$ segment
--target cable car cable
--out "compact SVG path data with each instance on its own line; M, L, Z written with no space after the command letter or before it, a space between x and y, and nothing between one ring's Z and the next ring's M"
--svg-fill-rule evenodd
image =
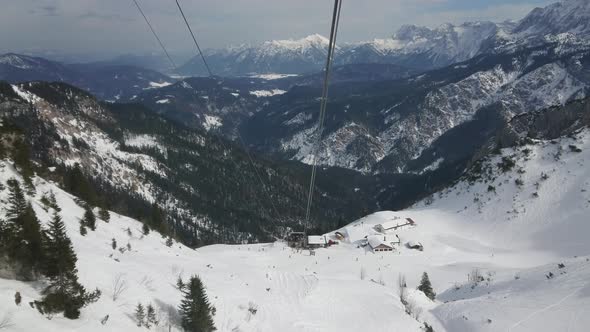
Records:
M311 208L313 200L313 193L317 171L317 156L323 132L328 97L330 73L331 71L334 55L336 40L340 17L342 0L335 0L333 12L331 29L325 71L322 95L320 102L320 112L318 118L318 128L316 134L316 141L312 150L312 171L308 194L308 198L305 217L305 223L304 228L306 233L309 226L309 221L311 212Z

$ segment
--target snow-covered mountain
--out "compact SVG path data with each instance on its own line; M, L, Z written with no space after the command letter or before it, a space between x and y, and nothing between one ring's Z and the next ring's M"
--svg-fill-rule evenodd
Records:
M455 62L464 61L476 55L485 41L489 38L512 28L512 23L497 24L490 22L473 22L456 26L448 24L435 28L412 26L404 26L390 39L376 39L364 42L339 44L336 50L335 65L362 64L374 63L400 65L407 68L425 70L445 66ZM205 54L214 73L223 76L275 73L298 74L320 71L325 64L328 41L325 37L315 34L296 40L277 40L267 41L257 45L244 45L216 50L208 50ZM179 69L184 73L194 75L202 75L206 73L204 66L200 58L195 57Z
M158 323L152 331L180 331L177 309L182 295L175 286L178 277L185 279L196 274L203 280L208 298L215 308L214 323L219 331L346 331L373 330L415 332L423 331L425 322L439 332L531 331L540 332L567 331L584 332L590 323L589 311L590 245L587 236L590 230L587 218L590 208L590 127L576 124L555 132L556 139L548 139L550 134L525 135L496 154L485 157L454 185L404 211L384 211L366 216L324 235L340 244L312 252L291 249L283 242L249 245L214 245L193 250L173 241L170 247L156 231L142 236L142 223L112 212L109 224L99 218L96 230L80 236L78 224L84 213L79 199L63 191L55 182L36 176L33 180L36 189L26 195L45 228L54 211L41 201L42 196L53 191L78 258L79 279L89 289L99 288L102 292L100 299L84 308L79 319L70 321L57 314L49 319L27 304L40 298L45 281L25 282L0 278L0 322L7 331L28 331L36 329L63 331L146 330L136 325L135 310L137 303L155 306ZM393 252L372 252L364 236L400 238ZM9 159L0 160L0 184L11 178L22 179ZM531 118L513 123L513 132L540 129L547 121ZM427 272L436 296L433 301L416 289L423 272ZM376 225L401 222L410 217L416 225L381 232ZM3 217L8 191L5 186L0 192L1 213ZM19 306L13 301L16 291L23 297ZM410 249L406 244L422 245L422 251ZM337 241L336 230L345 236ZM525 124L537 124L536 129Z
M0 79L9 81L13 81L17 80L22 81L40 80L49 81L60 81L75 80L76 73L65 65L38 57L34 57L11 53L0 55Z
M0 80L15 83L33 81L62 82L74 85L91 93L102 99L109 100L119 100L131 97L144 91L174 83L173 79L157 72L129 65L91 64L64 64L42 58L10 53L8 54L0 55Z
M590 2L583 0L564 0L543 8L536 8L520 21L512 32L516 34L527 35L539 35L543 36L548 34L557 35L563 33L570 33L582 36L587 36L590 32L590 24L588 20L590 9Z
M482 22L470 22L459 25L445 24L435 28L421 27L413 25L402 26L390 39L381 39L349 45L345 51L337 54L337 63L365 63L369 62L397 64L411 68L419 68L424 70L443 67L450 64L467 60L479 54L481 48L488 38L505 33L512 28L513 23L507 22L500 24L484 21Z
M325 37L315 34L300 39L280 40L267 41L255 46L244 45L217 50L208 50L205 55L214 74L222 76L242 75L251 74L278 73L293 74L317 71L325 61L329 41ZM197 75L205 73L205 69L200 58L195 57L178 69L182 72L191 75Z
M375 63L392 64L414 69L427 70L443 67L470 59L477 55L537 46L558 38L586 38L590 32L590 8L588 2L583 0L565 0L542 8L536 8L520 21L509 21L498 23L486 21L469 22L457 25L447 23L434 28L411 25L403 26L389 38L377 38L373 40L346 44L339 44L334 61L338 65ZM256 45L244 45L216 50L209 50L206 54L215 74L225 76L243 75L253 73L263 74L270 73L304 73L322 70L324 63L328 39L319 35L312 35L298 40L279 40L269 41ZM194 58L182 67L182 71L189 74L205 75L206 71L199 58Z
M287 228L300 226L302 209L293 209L293 206L304 206L306 170L300 167L268 161L246 153L237 146L203 130L190 129L166 119L139 104L121 104L101 103L86 92L62 83L33 82L20 84L0 84L0 114L9 133L2 137L18 133L31 149L27 157L45 167L54 167L56 178L67 178L72 174L82 173L86 180L98 188L95 193L87 192L87 199L101 201L119 211L141 219L148 218L155 204L166 213L168 226L187 244L195 246L215 242L257 242L283 233ZM337 180L330 180L317 188L323 195L319 200L323 208L314 210L319 226L326 227L344 215L358 216L364 208L374 209L375 204L369 193L354 193L352 189L343 192ZM207 114L202 119L212 127L218 126L219 119ZM340 203L344 199L352 202L343 209ZM277 201L270 202L269 197L277 197ZM366 195L367 199L358 199Z
M336 85L332 88L324 139L319 150L319 162L324 165L350 168L365 172L401 173L415 170L410 164L421 157L424 152L453 129L463 130L463 138L480 134L469 131L468 125L482 118L501 118L500 122L508 121L515 115L566 103L571 100L585 97L589 85L590 47L564 48L560 40L535 48L521 50L516 53L485 54L465 62L405 79L364 84ZM281 153L290 158L308 162L315 138L312 134L317 122L318 101L312 97L319 95L319 89L293 89L268 105L249 119L242 127L243 135L249 138L250 142L264 150ZM479 132L491 134L498 121L482 121ZM437 159L447 157L439 154L434 159L415 167L426 167ZM261 133L253 128L274 128ZM456 150L463 148L458 144ZM461 157L469 159L468 154Z

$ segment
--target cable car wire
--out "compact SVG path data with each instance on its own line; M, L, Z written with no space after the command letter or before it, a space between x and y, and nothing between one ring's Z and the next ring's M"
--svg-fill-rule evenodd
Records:
M339 22L341 10L342 0L335 0L333 12L331 29L325 71L322 95L320 102L320 111L318 119L318 126L316 134L316 141L312 150L312 171L308 194L308 198L305 217L305 223L304 227L306 233L309 226L312 202L313 202L313 194L317 172L317 157L322 137L328 98L330 74L332 66Z
M153 26L143 11L137 0L133 0L138 10L144 19L149 28L168 59L177 75L182 76L179 72L175 63L170 56L169 53L161 40L153 27ZM252 165L254 169L256 175L263 185L263 187L268 193L268 190L264 184L261 177L253 164L252 158L246 149L245 151L248 159ZM219 138L219 141L222 146L224 150L229 150L224 142L223 138ZM262 210L266 210L259 200L259 197L255 196L255 200L259 202L258 203ZM271 200L271 204L277 216L280 220L280 215ZM229 158L237 169L241 168L233 158ZM268 216L272 215L268 211L264 211ZM243 142L241 136L239 136L241 141ZM196 97L191 94L194 98Z
M133 0L136 6L140 13L143 17L149 28L156 39L160 46L163 50L171 65L172 65L172 69L179 74L175 63L169 54L164 45L145 14L144 13L139 4L137 0Z
M195 35L192 30L189 24L180 4L178 0L176 0L176 3L179 10L190 33L199 53L209 75L209 76L213 76L212 72L197 41Z
M249 163L253 170L256 176L262 185L264 191L266 192L270 199L269 201L271 206L280 222L281 216L272 199L272 194L270 191L270 184L268 187L266 184L255 165L252 157L238 129L236 133L245 153L246 153ZM210 77L215 78L199 45L191 27L178 0L176 0L176 4L189 31L200 56L205 66ZM222 139L219 141L225 146Z

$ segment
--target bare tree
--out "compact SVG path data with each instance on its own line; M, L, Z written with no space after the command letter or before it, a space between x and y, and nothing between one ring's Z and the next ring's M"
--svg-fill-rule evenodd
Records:
M124 274L120 274L122 273L116 275L113 281L113 290L112 297L113 301L117 301L121 295L123 295L126 290L128 289L128 285L125 279L124 278Z
M476 284L484 280L484 278L479 268L474 268L468 276L468 281L472 283Z
M146 289L153 292L155 289L153 286L153 279L150 277L146 275L141 279L140 284L140 285L144 286Z
M407 297L406 290L407 286L406 279L404 275L400 273L398 277L398 285L399 295L401 303L405 305L409 302L407 302Z
M0 330L5 329L7 329L15 325L13 324L12 319L12 314L10 313L6 313L6 315L5 313L0 321Z

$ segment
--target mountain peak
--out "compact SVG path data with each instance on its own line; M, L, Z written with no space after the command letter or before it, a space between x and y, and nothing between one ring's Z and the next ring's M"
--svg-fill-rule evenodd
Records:
M263 45L269 45L281 47L287 49L299 49L313 47L326 47L329 43L328 39L318 34L313 34L300 39L275 40L264 42Z
M562 0L561 2L555 3L542 8L535 8L523 19L519 23L513 32L529 35L543 35L552 34L554 35L566 32L570 32L576 34L587 34L590 30L590 2L586 0Z
M39 59L31 57L24 55L13 53L8 53L0 55L0 64L8 65L22 69L29 69L39 64Z
M321 35L316 33L308 36L302 39L303 40L307 41L312 43L325 44L329 43L329 39Z

